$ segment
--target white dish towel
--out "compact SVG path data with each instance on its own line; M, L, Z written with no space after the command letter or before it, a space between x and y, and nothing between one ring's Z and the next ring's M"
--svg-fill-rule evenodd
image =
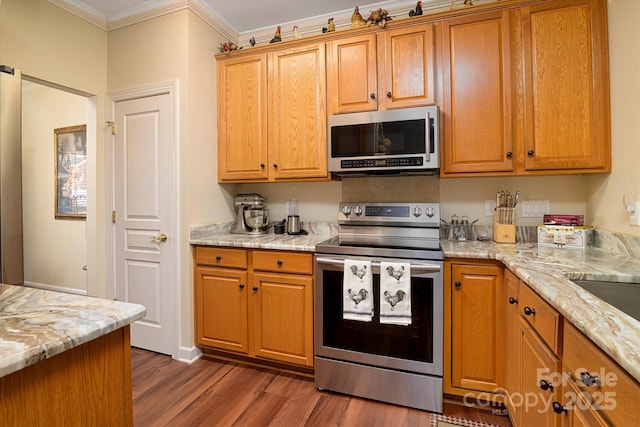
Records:
M411 299L411 272L409 263L399 263L381 262L380 269L380 324L393 324L406 326L412 324Z
M343 319L371 322L373 318L373 297L372 286L371 261L345 259L344 263L343 296Z

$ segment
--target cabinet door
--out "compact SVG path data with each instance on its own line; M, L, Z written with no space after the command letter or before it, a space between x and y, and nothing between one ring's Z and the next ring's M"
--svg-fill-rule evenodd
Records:
M292 178L319 178L327 176L326 145L326 113L325 100L326 96L325 51L324 44L316 44L309 46L269 53L269 80L268 85L269 107L269 149L270 173L274 180Z
M196 343L204 346L248 354L247 272L242 270L196 267L195 272L195 325Z
M525 130L524 165L526 170L563 169L594 169L601 172L610 171L610 126L607 29L606 22L606 2L601 0L563 0L542 3L523 8L525 72Z
M434 24L427 24L392 30L388 30L378 34L378 80L379 84L378 109L387 109L423 106L435 103L434 72Z
M503 352L502 305L499 298L503 284L503 269L497 266L453 264L452 269L452 311L451 315L452 329L452 386L467 389L492 392L502 386L503 364L502 360Z
M313 367L313 280L311 276L304 276L288 274L278 274L255 272L252 279L253 284L251 300L252 307L255 356L272 360L306 366Z
M334 114L377 110L377 104L376 36L376 34L368 34L327 42L327 98L329 114Z
M569 380L565 382L565 388L563 393L563 397L566 401L564 404L566 411L563 417L563 427L605 427L609 425L601 419L598 410L592 408L592 402L585 399L585 394L579 390L573 381ZM631 422L635 423L637 420Z
M519 379L521 367L520 366L520 341L518 325L519 321L518 301L519 279L512 273L508 269L504 271L504 287L505 291L501 303L505 308L504 337L505 341L504 352L505 369L504 376L504 387L507 392L507 397L506 402L512 423L516 426L520 426L520 412L522 408L517 399L521 397L518 392L520 388Z
M511 117L510 28L509 11L497 11L451 19L443 20L443 58L444 90L443 115L444 128L443 157L443 173L494 172L513 172L514 165L513 139Z
M559 359L555 356L532 330L526 321L520 316L518 325L520 335L521 355L520 364L521 368L520 375L520 421L522 426L528 426L551 427L560 425L561 418L552 410L552 403L561 399L562 384L555 384L552 379L561 377L562 373ZM546 381L554 387L542 390L541 381Z
M220 182L267 179L267 64L266 55L262 54L239 58L222 60L217 62L218 100L218 176Z

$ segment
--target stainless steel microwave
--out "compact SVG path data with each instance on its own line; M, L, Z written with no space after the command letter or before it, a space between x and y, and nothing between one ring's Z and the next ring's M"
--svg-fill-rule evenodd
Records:
M439 111L437 106L333 115L328 117L328 171L337 174L362 173L389 173L405 171L414 171L419 172L436 171L439 167Z

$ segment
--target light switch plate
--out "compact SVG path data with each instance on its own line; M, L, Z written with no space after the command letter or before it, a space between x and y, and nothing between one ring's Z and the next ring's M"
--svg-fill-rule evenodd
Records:
M523 200L521 210L521 217L526 218L534 218L538 217L542 218L546 214L550 213L550 200Z

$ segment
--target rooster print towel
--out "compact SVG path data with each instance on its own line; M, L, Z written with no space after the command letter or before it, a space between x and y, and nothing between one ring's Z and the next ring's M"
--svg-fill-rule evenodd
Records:
M373 296L372 287L371 262L369 261L346 259L344 263L343 298L343 319L371 322L373 317L373 305L372 300Z
M410 325L412 321L411 304L411 275L409 263L399 263L381 262L380 269L380 324Z

